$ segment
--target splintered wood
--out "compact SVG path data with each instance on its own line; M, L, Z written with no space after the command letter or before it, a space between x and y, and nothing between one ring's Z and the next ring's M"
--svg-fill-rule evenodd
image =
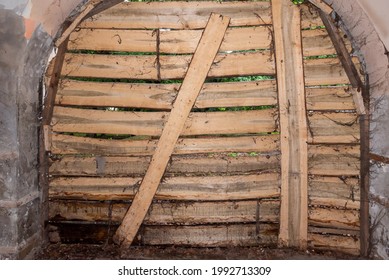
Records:
M212 14L210 18L194 54L189 67L174 104L168 119L164 127L151 161L144 178L129 210L123 220L115 235L115 242L125 246L131 245L147 212L159 185L175 146L191 110L206 78L212 64L219 49L230 20L230 18L216 14Z

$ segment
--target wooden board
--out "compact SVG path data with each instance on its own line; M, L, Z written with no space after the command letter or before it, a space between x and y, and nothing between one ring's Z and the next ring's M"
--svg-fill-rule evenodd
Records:
M202 30L175 30L163 29L159 31L159 42L155 30L126 30L104 29L81 29L71 34L69 45L69 50L83 50L106 51L133 52L158 52L166 54L187 54L194 53L202 34ZM219 51L221 52L250 50L261 49L269 49L271 45L271 30L265 26L253 26L255 27L233 28L229 28L226 33L225 37Z
M60 132L98 133L107 134L138 135L160 136L164 125L170 113L165 112L118 112L102 110L93 110L69 108L56 106L54 109L54 116L52 120L53 132ZM265 109L267 110L224 112L191 113L185 124L184 129L181 135L200 135L223 134L256 133L267 132L272 132L277 130L276 121L276 113L275 109Z
M227 2L203 1L197 2L189 2L180 1L178 2L126 2L115 6L83 22L80 26L81 28L130 29L155 29L159 28L168 29L195 29L204 28L211 13L218 13L231 18L230 26L251 26L256 25L271 24L271 13L270 2L243 2L239 1Z
M346 229L358 230L360 225L359 218L359 210L353 210L322 208L310 208L308 212L309 218L309 224L315 226Z
M143 155L152 155L155 149L157 140L153 139L139 140L120 140L98 139L57 134L51 134L51 144L50 149L53 154L59 154L63 155L78 154L111 155L123 156L126 155L138 156ZM173 152L175 154L217 153L226 153L230 152L241 153L251 153L254 155L257 153L265 154L274 152L278 150L278 135L268 135L264 136L238 137L222 137L184 138L179 139Z
M309 201L311 205L333 207L339 207L347 209L360 209L360 184L358 179L346 177L347 178L337 177L329 177L311 176L309 182Z
M157 55L108 55L76 54L68 53L65 57L65 64L63 68L62 75L68 77L83 77L123 79L159 80L159 74L161 79L166 80L183 79L188 69L192 56L190 55L181 55L177 56L167 55L163 55L159 56L160 68L159 72L156 65ZM274 75L275 73L273 56L270 51L256 51L251 52L224 54L220 54L216 57L213 65L207 77L245 76L250 75Z
M265 245L270 246L275 245L277 240L278 226L273 224L260 223L258 224L237 224L215 225L187 226L143 226L134 243L141 246L154 245L170 245L183 246L206 247L231 247L232 249L237 246L252 246ZM72 243L105 244L111 242L112 236L118 225L113 225L93 223L86 224L81 222L77 223L56 222L50 224L57 230L53 232L59 235L62 243Z
M310 246L308 247L318 250L331 250L345 253L355 255L359 255L360 251L359 238L352 236L325 235L321 234L316 234L312 233L308 235L310 242L309 241Z
M281 246L296 247L304 250L307 245L307 209L308 205L307 196L308 175L307 142L308 133L306 116L303 57L301 42L301 20L299 8L288 0L273 0L272 5L277 73L277 78L281 136L280 134L281 157L281 210L279 242ZM286 29L285 26L291 27Z
M355 110L355 105L353 101L352 94L350 88L346 86L347 87L336 87L306 88L306 102L307 110Z
M223 247L246 246L255 246L263 244L270 245L275 245L277 241L278 225L270 224L232 224L230 225L194 226L183 226L179 227L163 226L145 227L142 232L141 238L141 244L156 245L167 245L205 247Z
M279 216L279 201L251 201L219 202L167 202L153 202L149 212L144 221L144 225L182 225L190 225L216 223L225 223L272 222L278 222ZM116 203L88 201L51 200L49 206L49 221L71 220L94 221L103 221L120 224L130 204L128 203Z
M156 194L155 199L164 200L199 200L203 201L210 200L214 201L221 200L257 199L268 198L275 198L279 197L279 178L278 174L272 173L267 174L226 176L202 177L173 177L165 178L161 184ZM49 193L50 198L61 199L78 199L101 200L126 200L133 199L137 191L142 178L140 177L129 178L125 177L107 178L72 178L61 177L50 180Z
M312 30L304 30L302 33L303 56L307 57L316 56L329 55L333 55L337 53L332 42L331 38L330 38L326 29L314 29ZM348 39L347 41L343 40L348 52L352 52L352 47L350 42ZM342 34L343 36L347 36L343 33Z
M71 80L62 80L56 100L56 104L65 106L68 105L102 107L121 107L142 108L170 110L181 84L159 84L137 83L109 83L87 82ZM275 80L262 80L264 81L244 82L210 83L205 83L195 104L195 108L225 107L248 106L277 105L277 94Z
M301 28L304 30L315 29L320 28L324 28L324 26L323 21L322 21L317 9L316 8L312 8L312 6L306 5L300 5L299 7L301 11Z
M80 29L71 34L68 49L73 50L115 51L120 52L157 52L157 38L155 30L128 30L106 29ZM245 50L264 49L269 49L271 44L271 38L270 29L266 26L253 26L255 27L229 28L220 49L220 52ZM161 53L172 53L183 54L194 53L196 47L200 39L202 30L177 30L161 29L159 37L159 47L158 51ZM303 30L302 35L304 56L315 56L337 54L326 29L316 29L314 30ZM344 43L351 52L351 43L348 41Z
M274 170L278 171L279 167L278 155L250 156L239 156L235 157L226 155L217 155L201 156L173 156L170 165L167 170L167 175L177 173L200 174L225 173L233 174L241 172L249 173L250 172L262 172ZM50 171L51 175L56 176L126 176L143 175L150 161L150 157L103 157L99 156L93 157L86 157L68 156L51 162Z
M310 135L309 139L309 143L319 144L320 143L359 143L360 135L359 123L358 122L358 117L356 113L329 113L308 113L308 122Z
M309 172L311 175L334 176L358 176L360 172L360 162L359 158L360 152L359 146L331 145L332 146L314 145L309 145Z
M349 84L350 82L346 73L339 59L337 58L325 58L321 59L308 59L304 61L305 85L308 86L333 85L338 85ZM358 60L355 58L352 60L359 66Z

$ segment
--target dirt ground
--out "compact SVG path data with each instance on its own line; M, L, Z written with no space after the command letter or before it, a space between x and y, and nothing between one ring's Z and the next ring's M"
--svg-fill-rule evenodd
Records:
M253 260L257 259L266 260L346 260L360 259L358 257L334 252L326 251L317 252L312 250L308 250L304 252L298 251L291 249L267 248L254 247L244 248L240 247L222 248L196 248L174 247L132 247L122 251L118 246L112 245L97 245L75 244L50 244L40 253L37 259L46 260L119 260L127 259L138 260L161 260L166 259L199 260L205 259L214 260L235 260L240 259Z

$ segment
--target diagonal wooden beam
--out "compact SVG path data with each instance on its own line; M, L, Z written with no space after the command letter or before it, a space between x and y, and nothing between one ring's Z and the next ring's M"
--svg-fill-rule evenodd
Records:
M177 141L191 110L202 87L213 62L223 40L225 32L229 24L230 18L215 14L211 14L207 25L200 40L178 94L168 119L163 130L150 164L132 204L124 218L114 237L115 242L124 246L130 246L138 231L148 211L174 149Z
M307 0L311 3L325 13L329 15L330 14L331 14L333 10L331 6L326 3L322 0Z
M300 9L289 0L272 0L272 6L274 37L276 60L278 93L280 117L281 141L281 205L279 242L281 246L297 247L304 250L307 246L308 218L308 161L307 140L308 134L305 104L305 93L303 60L301 36L301 20Z

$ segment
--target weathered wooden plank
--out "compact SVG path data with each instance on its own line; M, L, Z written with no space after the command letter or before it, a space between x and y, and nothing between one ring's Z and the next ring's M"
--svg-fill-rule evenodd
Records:
M279 201L267 201L250 201L206 202L153 202L149 212L144 221L144 225L190 225L214 223L237 223L260 222L278 222L279 218ZM53 221L60 220L105 221L116 223L121 222L130 204L128 203L115 203L90 201L51 200L49 207L49 220Z
M200 174L225 173L230 174L256 172L265 172L278 171L279 167L279 161L276 155L248 156L239 156L235 157L226 155L222 156L218 155L210 155L209 157L199 156L173 156L171 162L166 172L167 175L176 174ZM93 157L87 157L67 156L51 162L50 170L50 174L54 176L130 176L143 175L150 161L150 157L103 157L99 156Z
M300 9L288 0L272 0L272 7L276 59L281 135L280 141L281 151L281 210L279 243L284 246L298 247L305 250L307 243L307 211L308 207L307 192L308 186L307 139L308 135L306 115L303 59L301 41Z
M207 247L226 247L267 245L268 246L275 245L277 240L278 225L274 224L259 223L257 224L236 224L214 225L190 226L143 226L137 236L136 243L143 246L152 245L171 245L184 246ZM92 243L103 244L107 242L111 242L113 231L114 233L118 225L95 223L95 222L87 224L76 221L72 223L62 222L57 222L51 223L56 228L62 243Z
M358 120L358 117L356 113L319 113L309 113L308 119L310 136L309 139L309 143L315 143L313 144L324 143L358 143L360 138L360 132Z
M359 230L345 229L322 227L309 226L308 229L309 233L316 233L325 235L329 234L334 235L348 236L357 237L357 239L360 235L359 234Z
M301 15L301 28L305 30L308 29L317 29L317 27L322 28L324 28L324 25L322 21L318 12L318 9L313 8L308 5L300 5Z
M338 85L349 84L350 81L343 67L338 58L326 58L324 59L308 59L304 61L305 85L308 86L331 85ZM356 58L354 58L354 63L359 64Z
M306 88L306 102L307 110L355 110L355 105L353 101L352 95L350 91L351 89L347 87L336 87Z
M359 210L342 209L320 208L310 208L308 212L309 218L309 224L315 226L346 229L356 230L360 227L359 216Z
M76 50L114 51L125 52L156 52L174 54L185 54L194 53L202 34L202 30L175 30L161 29L159 37L159 48L157 51L157 38L155 30L128 30L106 29L81 29L71 34L69 42L69 50ZM256 26L254 27L232 28L227 29L225 37L219 51L222 52L261 49L269 49L271 44L271 33L269 28L264 26Z
M62 76L81 77L106 78L141 79L141 80L178 79L183 79L188 69L192 56L190 55L181 55L177 56L167 55L159 55L160 71L158 71L156 65L157 55L104 55L80 54L68 53L65 57L65 64L62 71ZM275 73L273 56L270 51L257 51L251 52L224 54L217 55L207 77L243 76L248 75L274 75Z
M181 245L201 247L222 247L245 246L254 246L263 244L270 245L275 245L277 241L278 225L270 224L263 224L239 224L223 225L201 226L183 226L179 227L165 226L160 226L146 227L142 230L141 241L142 244L157 245Z
M346 236L328 235L309 233L308 237L310 241L308 246L316 250L330 250L355 255L359 255L360 251L359 238L352 236Z
M144 140L119 140L99 139L56 134L51 134L51 145L50 149L53 154L69 155L74 154L114 155L130 155L135 156L148 155L152 155L156 146L157 140L148 139ZM264 136L240 137L226 137L188 138L183 138L179 139L173 152L175 154L215 153L237 152L240 153L270 153L278 150L278 135L268 135Z
M336 54L336 50L330 38L326 29L314 29L310 30L302 30L303 49L303 53L305 57L317 56L326 55L331 55ZM350 40L342 39L348 51L351 52L352 48ZM345 36L345 34L342 35Z
M177 2L126 2L119 4L85 21L79 26L83 28L128 29L155 29L159 28L170 29L195 29L204 28L211 13L218 13L231 18L230 26L250 26L267 24L271 24L271 15L270 2L246 2L236 1L220 2L210 1L190 2L179 1Z
M122 246L130 246L134 239L148 211L158 187L173 153L174 147L180 135L184 129L184 126L204 83L212 64L219 49L230 21L230 18L217 14L211 14L209 20L194 54L187 72L171 111L162 132L149 166L131 205L123 219L122 223L117 230L114 236L114 241Z
M308 160L309 168L309 173L312 175L335 176L358 176L360 172L360 151L359 146L350 146L332 145L328 146L318 145L309 145L309 162Z
M106 51L129 52L157 52L157 37L155 31L151 30L128 30L106 29L80 29L71 34L68 46L68 50L83 50ZM220 49L221 52L232 51L262 49L268 49L271 44L271 38L270 29L264 26L257 26L255 27L233 28L227 29L226 35ZM202 30L171 30L161 29L159 37L159 53L169 53L186 54L194 52L202 34ZM312 30L303 30L302 35L304 56L315 56L336 54L336 51L326 29L316 29ZM344 42L349 52L352 48L350 42L348 40Z
M56 100L57 105L67 105L105 107L121 107L163 109L167 110L172 108L172 104L175 99L181 84L160 84L138 83L107 83L89 82L70 80L62 80L59 89ZM196 108L225 107L248 106L277 105L277 94L275 80L262 80L264 81L244 82L210 83L204 84L194 106Z
M56 106L54 109L54 116L52 120L53 132L60 132L98 133L107 134L142 135L159 136L170 113L164 112L120 112L101 110L91 110L60 107ZM277 130L275 119L276 115L275 109L268 109L264 110L225 112L191 113L185 124L184 129L181 135L223 134L272 132Z
M90 12L99 4L103 1L101 0L88 0L88 2L83 6L82 10L72 22L64 31L61 35L56 41L55 43L57 47L59 46L69 38L69 36L79 24L87 15Z
M164 179L160 185L155 197L155 199L162 200L176 200L207 201L251 199L274 198L279 197L279 175L275 173L268 174L248 175L201 177L169 177ZM91 178L77 177L73 178L61 177L50 180L49 198L64 199L112 200L126 200L133 199L138 190L139 184L143 179L140 177Z
M338 177L326 177L312 176L309 180L309 202L311 205L322 206L335 207L339 207L347 209L360 209L360 184L359 180L355 178L345 177L346 178Z

